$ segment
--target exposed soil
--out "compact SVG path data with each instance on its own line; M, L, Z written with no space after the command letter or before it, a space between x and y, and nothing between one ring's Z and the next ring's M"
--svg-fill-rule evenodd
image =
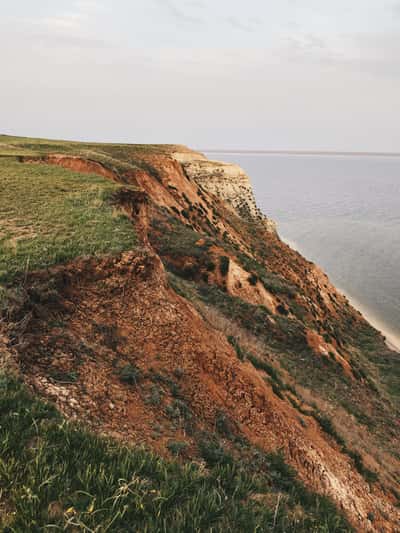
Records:
M263 374L248 363L239 361L232 347L221 333L211 328L189 304L168 287L163 267L157 255L127 253L117 258L82 260L68 266L55 268L50 274L56 284L57 296L51 306L33 306L30 311L32 317L21 338L16 340L21 368L27 382L40 394L54 401L62 412L92 425L95 429L119 438L148 444L162 454L167 454L166 445L169 440L184 440L190 444L187 454L196 457L196 443L184 428L177 427L167 415L167 406L173 403L174 398L165 383L173 381L179 389L179 398L188 406L199 429L213 431L218 412L224 412L238 432L254 444L267 451L281 449L304 481L315 490L329 494L343 508L360 530L367 530L371 525L366 515L373 510L377 518L373 527L382 527L384 531L394 531L382 516L399 516L388 497L377 488L372 489L354 469L348 457L339 452L335 443L323 433L313 418L302 415L288 403L278 398L263 378ZM48 281L48 272L30 275L28 293L36 294ZM119 371L129 364L140 370L136 384L122 383ZM162 399L155 405L150 404L153 387L157 387Z

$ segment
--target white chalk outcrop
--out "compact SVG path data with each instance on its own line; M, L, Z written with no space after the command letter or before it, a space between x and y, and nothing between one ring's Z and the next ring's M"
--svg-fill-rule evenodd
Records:
M264 215L257 206L249 177L247 175L239 165L209 160L200 153L192 152L178 152L173 154L174 158L181 164L188 178L193 180L207 191L225 202L238 215L243 219L261 224L269 231L276 231L276 226L275 222Z

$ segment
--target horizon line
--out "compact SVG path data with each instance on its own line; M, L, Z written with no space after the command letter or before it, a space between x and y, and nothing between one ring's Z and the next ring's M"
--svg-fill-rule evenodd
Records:
M323 155L360 156L389 157L400 157L400 152L365 151L358 151L314 150L259 150L237 149L199 149L200 152L220 154L246 154L261 155L265 154L274 155Z

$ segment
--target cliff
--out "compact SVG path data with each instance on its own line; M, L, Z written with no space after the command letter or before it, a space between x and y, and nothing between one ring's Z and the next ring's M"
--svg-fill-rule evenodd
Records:
M248 178L238 166L207 161L202 155L180 146L90 144L3 138L0 147L0 354L3 372L0 382L0 437L3 466L0 524L21 531L51 525L117 531L132 527L178 531L270 531L396 531L399 527L399 397L398 392L399 356L386 347L383 337L354 310L319 268L285 245L257 208ZM125 450L122 445L144 445L157 456L136 449ZM76 423L91 431L88 437ZM60 424L60 415L72 425Z
M241 217L264 226L269 231L276 232L276 227L275 222L265 216L257 206L249 178L245 173L238 165L209 160L200 154L184 152L174 152L173 157L180 162L187 176L208 192L224 201L229 206Z

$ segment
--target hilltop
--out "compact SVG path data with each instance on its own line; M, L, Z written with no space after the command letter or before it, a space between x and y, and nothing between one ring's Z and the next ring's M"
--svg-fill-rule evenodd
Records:
M178 145L132 145L66 142L0 136L0 353L2 372L0 387L1 486L0 523L12 531L40 531L49 525L84 531L125 531L134 526L145 531L391 531L400 528L399 385L400 356L388 348L382 335L367 323L320 269L281 241L275 223L258 210L249 179L238 166L207 160L204 155Z

